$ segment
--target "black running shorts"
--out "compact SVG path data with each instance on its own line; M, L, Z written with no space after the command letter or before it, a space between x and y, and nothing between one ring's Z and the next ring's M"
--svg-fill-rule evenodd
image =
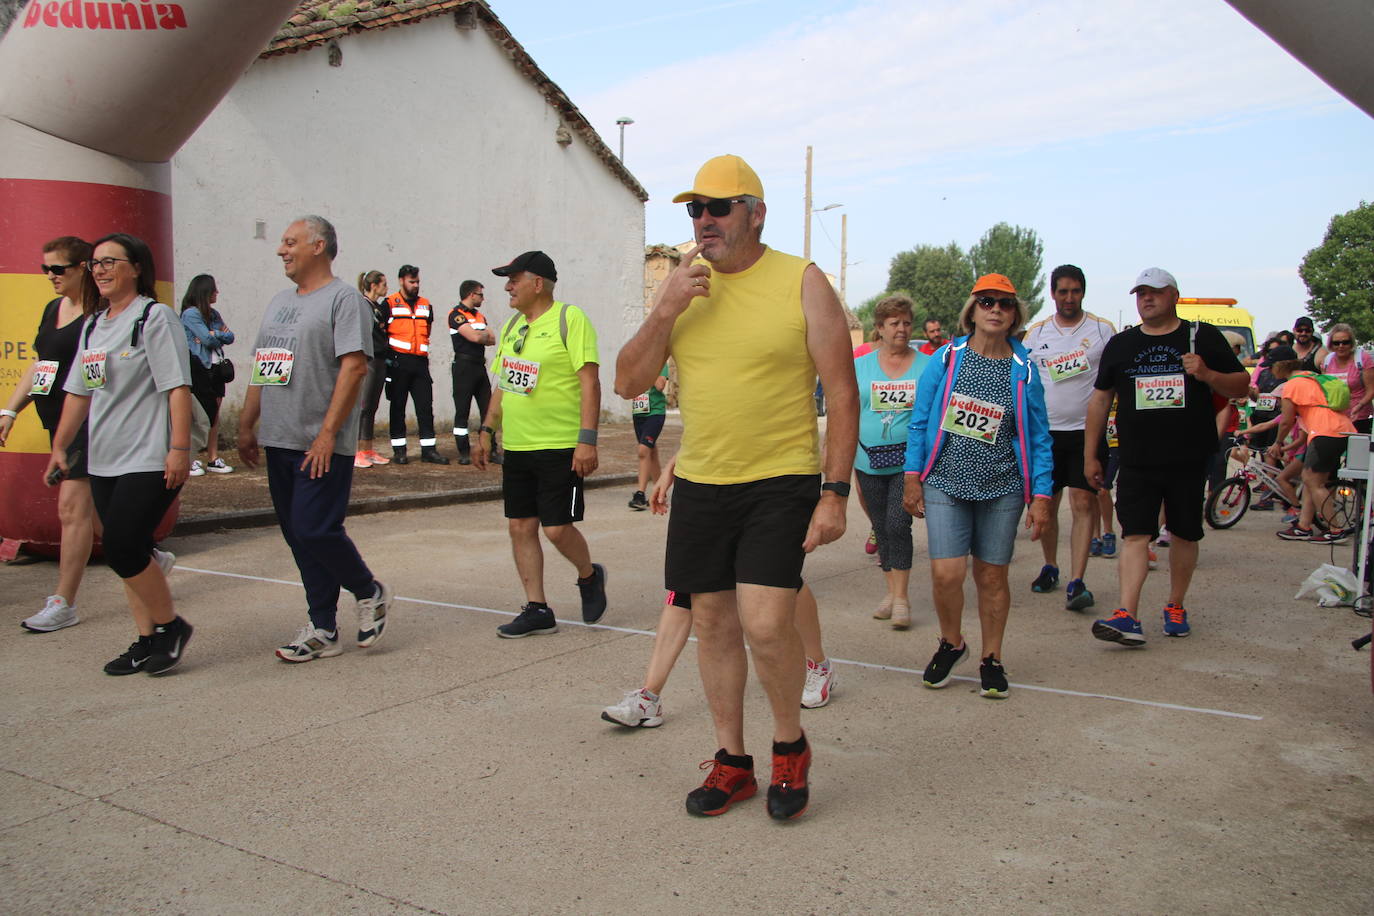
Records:
M528 518L537 516L543 527L559 526L582 521L584 509L584 481L572 471L573 448L528 451L506 451L502 471L504 513L506 518Z
M1164 509L1166 526L1171 535L1190 541L1202 540L1203 534L1202 522L1205 484L1208 460L1190 464L1141 467L1124 465L1120 467L1116 489L1116 510L1123 537L1146 535L1153 537L1158 533L1160 509Z
M739 484L719 485L701 484L676 478L669 521L664 583L669 590L690 594L733 590L740 583L795 589L801 587L804 556L802 545L820 494L820 475L788 475Z

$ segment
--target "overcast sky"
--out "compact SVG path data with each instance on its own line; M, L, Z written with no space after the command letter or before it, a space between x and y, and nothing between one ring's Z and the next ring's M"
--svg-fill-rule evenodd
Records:
M1087 307L1113 320L1134 320L1133 299L1125 294L1141 267L1161 265L1178 276L1183 295L1234 297L1256 314L1259 333L1291 324L1307 296L1296 267L1308 249L1319 243L1329 218L1374 197L1374 124L1220 0L1046 0L933 0L688 2L677 10L609 0L590 5L540 0L493 0L492 7L550 77L567 92L613 148L618 144L617 116L636 120L626 131L626 163L648 190L646 242L678 243L690 235L690 221L670 196L687 188L702 161L723 151L743 155L761 175L769 208L765 240L783 251L802 253L804 148L814 147L813 206L846 205L813 217L812 258L829 273L839 273L840 213L849 213L848 297L851 306L884 289L891 256L920 243L969 245L998 220L1035 228L1045 243L1044 267L1076 262L1088 275Z

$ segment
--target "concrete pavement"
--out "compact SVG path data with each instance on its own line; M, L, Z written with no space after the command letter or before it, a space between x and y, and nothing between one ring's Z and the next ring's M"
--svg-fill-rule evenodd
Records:
M1252 514L1231 532L1209 532L1191 600L1192 638L1163 639L1158 610L1144 614L1148 646L1129 651L1092 639L1088 624L1113 606L1115 563L1092 560L1087 581L1100 605L1087 615L1063 611L1063 594L1032 595L1040 547L1022 539L1012 569L1014 601L1005 659L1013 695L1001 702L978 698L974 659L944 691L922 689L918 676L936 642L918 521L913 630L898 633L869 615L881 593L880 574L861 550L869 527L852 504L848 534L807 561L807 574L821 605L827 650L842 662L835 701L803 715L815 752L812 808L794 824L771 823L760 796L715 819L691 819L681 805L714 749L690 643L665 693L667 722L659 730L621 730L599 721L599 710L639 684L660 606L663 519L626 510L624 487L590 492L586 536L610 572L610 608L600 628L578 625L572 572L548 550L549 599L564 622L559 634L507 642L493 632L521 602L497 501L360 516L348 525L373 569L403 596L379 646L301 665L278 663L271 654L305 619L295 568L275 528L174 537L173 594L196 630L185 664L168 678L107 678L99 668L133 639L120 585L104 566L91 567L80 597L81 625L49 635L22 634L16 623L40 606L56 575L52 563L0 568L11 636L0 645L0 900L6 913L602 913L1011 911L1016 913L1211 912L1367 913L1374 837L1369 659L1347 645L1369 622L1289 598L1329 550L1275 540L1272 517ZM748 737L766 780L769 733L763 694L750 684ZM1148 607L1162 607L1167 582L1156 572L1146 586ZM976 654L978 629L970 611L967 631Z

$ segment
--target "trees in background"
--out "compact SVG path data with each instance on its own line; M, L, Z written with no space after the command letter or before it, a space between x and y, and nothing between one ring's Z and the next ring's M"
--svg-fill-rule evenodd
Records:
M1362 201L1358 208L1332 217L1321 244L1308 252L1297 271L1309 290L1308 310L1321 327L1337 322L1344 322L1351 325L1360 341L1374 340L1374 205Z
M1008 277L1028 306L1029 318L1042 308L1045 281L1042 262L1043 245L1035 230L1003 223L992 226L966 254L955 241L943 246L922 244L893 256L890 266L887 291L868 301L857 313L869 331L872 325L872 307L882 296L903 292L915 301L917 326L913 336L920 337L920 323L927 318L939 319L948 334L954 333L957 317L971 290L976 277L989 273L1001 273Z

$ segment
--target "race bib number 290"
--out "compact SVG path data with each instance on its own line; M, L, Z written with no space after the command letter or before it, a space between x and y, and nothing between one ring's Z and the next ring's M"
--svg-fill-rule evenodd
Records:
M498 388L502 391L523 396L531 394L537 385L540 368L540 363L503 355L498 376Z
M289 350L282 348L260 348L255 350L250 384L260 386L283 386L289 384L294 362L294 354Z
M1135 406L1137 410L1171 409L1185 407L1185 375L1177 374L1139 377L1135 379Z

